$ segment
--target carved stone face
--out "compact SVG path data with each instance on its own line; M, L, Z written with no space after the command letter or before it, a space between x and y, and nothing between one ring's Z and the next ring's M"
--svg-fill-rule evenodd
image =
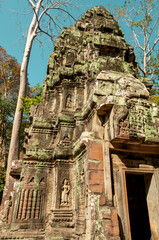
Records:
M68 180L66 178L64 181L64 185L67 185L68 184Z
M66 64L67 66L71 66L74 62L74 56L75 58L74 53L75 52L68 52L66 60Z

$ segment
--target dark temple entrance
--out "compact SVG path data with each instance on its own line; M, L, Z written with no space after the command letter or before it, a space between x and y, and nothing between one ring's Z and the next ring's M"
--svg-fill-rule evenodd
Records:
M144 175L140 174L132 174L126 173L126 183L127 187L128 203L130 222L131 234L132 240L142 240L140 239L146 240L150 240L151 236L150 226L149 221L148 211L146 197L145 184Z

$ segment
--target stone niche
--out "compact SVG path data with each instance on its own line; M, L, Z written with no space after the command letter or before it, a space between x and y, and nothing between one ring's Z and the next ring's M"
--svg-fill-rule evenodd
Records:
M13 162L10 174L10 183L5 190L3 203L0 239L71 240L102 240L107 239L114 240L159 239L159 134L159 110L156 105L150 102L148 89L151 85L150 81L140 78L132 47L126 43L121 30L111 14L102 7L96 7L87 11L83 17L67 29L63 29L61 35L55 40L54 52L50 56L47 71L47 76L43 83L43 101L37 106L32 106L30 110L30 127L25 130L26 134L22 161L18 160Z

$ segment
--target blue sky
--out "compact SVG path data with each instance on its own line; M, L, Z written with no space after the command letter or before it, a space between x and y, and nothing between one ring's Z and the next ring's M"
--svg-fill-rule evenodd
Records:
M7 53L13 56L17 59L20 64L22 60L26 37L28 29L32 16L31 14L20 14L29 12L28 4L28 0L2 0L0 11L0 45L6 49ZM30 86L34 86L38 83L41 85L46 76L46 72L49 55L53 50L53 45L47 37L43 37L42 39L38 38L44 43L41 47L38 41L35 41L32 50L29 64L28 75ZM109 10L113 14L115 7L122 5L123 0L87 0L75 0L73 2L78 6L70 10L71 14L76 18L80 18L87 10L87 9L91 8L95 6L103 6ZM72 22L68 21L64 23L64 27L68 27L69 25L74 23L73 19ZM128 38L129 34L128 35L127 29L122 28L125 34L125 38L129 39Z

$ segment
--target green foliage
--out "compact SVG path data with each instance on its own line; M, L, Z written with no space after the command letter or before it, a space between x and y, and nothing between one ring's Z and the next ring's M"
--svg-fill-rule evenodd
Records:
M6 171L4 168L0 167L0 194L3 190L5 181Z
M149 101L154 103L158 105L159 107L159 96L155 95L157 96L151 96Z
M0 159L2 162L2 166L6 165L7 160L8 156L10 142L11 138L12 128L14 116L16 105L19 88L20 78L20 66L15 58L7 54L6 50L4 49L0 46L0 137L2 141L1 145L0 146ZM28 97L24 100L25 102L25 110L27 114L24 115L20 131L20 148L19 150L21 151L23 147L24 137L24 129L28 126L29 122L28 115L30 105L39 103L41 100L41 89L38 85L33 89L28 86L27 87L27 93Z
M153 85L153 86L150 93L151 97L150 95L150 102L153 102L159 106L159 55L158 53L156 57L152 56L150 61L148 65L149 73L152 77L151 78Z
M20 66L15 58L7 54L6 50L4 49L0 46L0 136L1 140L0 147L0 180L0 201L1 199L3 190L5 182L5 178L6 172L5 167L7 160L8 154L11 135L12 127L17 98L19 88L20 76Z
M159 94L159 53L155 56L151 56L151 58L148 64L148 73L151 77L151 78L153 85L152 89L151 90L150 95L154 96L154 95L158 96Z
M15 108L14 104L11 104L13 103L8 100L10 99L3 98L2 94L0 94L0 131L1 131L0 135L3 140L3 143L6 145L4 146L1 145L1 147L5 147L6 153L5 151L5 155L3 159L7 159L9 147L10 140L12 127L13 120Z
M4 49L0 46L0 92L3 99L5 98L11 102L12 104L16 105L16 102L19 88L20 78L20 66L16 59L13 57L7 54L6 50Z
M2 195L5 183L6 170L4 168L0 167L0 203L1 201Z
M151 78L153 85L153 86L150 93L151 97L150 95L150 102L153 102L159 106L159 53L154 57L153 55L151 58L148 65L149 75L153 76Z
M35 86L35 87L31 89L31 93L29 97L27 97L23 98L23 106L21 108L28 116L29 114L29 110L32 104L33 105L39 105L37 104L41 103L42 99L42 87L41 87L38 85Z
M159 4L157 0L139 0L141 1L136 0L132 1L126 0L123 5L119 8L116 8L117 12L117 18L125 23L127 23L127 25L131 31L133 37L131 39L131 44L136 48L139 65L141 72L141 73L144 77L148 77L148 76L150 72L148 68L149 68L149 63L152 67L151 62L155 56L156 52L158 48L159 40L158 31L159 15L158 17L159 8Z
M29 124L29 112L31 105L38 105L42 100L42 87L38 86L40 85L38 83L35 87L31 88L29 88L28 96L24 98L23 99L23 106L19 109L21 110L25 111L24 112L23 118L20 131L20 137L19 146L21 152L23 148L24 138L25 137L24 133L25 128L27 128Z
M159 18L158 14L159 10L159 2L156 0L139 0L141 1L136 0L132 1L128 0L125 0L124 4L119 8L117 8L117 17L122 20L126 22L130 29L133 37L131 42L136 48L139 66L141 76L150 78L153 84L152 89L150 93L151 97L150 101L155 102L157 105L159 102L158 100L159 96L159 52L158 54L159 41L158 28Z
M1 164L4 165L6 161L8 153L11 134L12 128L12 123L13 121L16 104L19 87L20 77L20 66L15 58L7 54L6 50L4 49L0 46L0 135L1 139L0 150L0 158L2 162Z

